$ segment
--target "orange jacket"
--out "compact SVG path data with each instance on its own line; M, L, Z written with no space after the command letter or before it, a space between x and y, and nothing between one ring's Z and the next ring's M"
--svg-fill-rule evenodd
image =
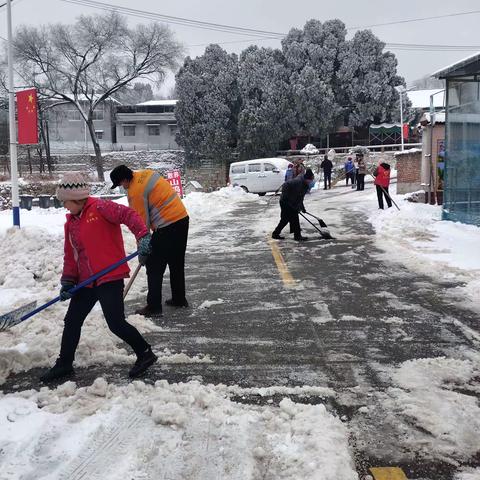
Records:
M141 170L133 173L133 178L130 183L128 189L128 199L130 207L134 209L143 219L147 227L153 230L167 226L189 216L180 198L169 182L160 175L152 170Z

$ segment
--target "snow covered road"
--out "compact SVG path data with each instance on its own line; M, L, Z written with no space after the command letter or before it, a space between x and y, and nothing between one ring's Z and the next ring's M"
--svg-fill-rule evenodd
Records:
M473 290L466 310L460 304L469 273L428 276L428 258L419 266L405 248L408 235L401 238L405 251L396 248L395 212L369 213L375 205L371 192L356 193L340 187L330 192L316 192L306 199L307 208L325 219L338 239L333 243L316 239L300 245L291 239L277 244L296 285L291 289L282 282L267 237L278 220L278 203L238 192L193 197L189 206L193 228L187 257L190 310L168 310L156 324L132 314L129 319L145 332L162 358L142 382L129 383L125 375L132 359L114 337L108 334L98 310L87 323L79 350L76 383L39 391L38 375L56 356L64 304L0 336L0 375L15 372L2 385L5 395L0 398L0 461L5 478L145 478L194 479L220 478L349 480L364 477L372 466L400 465L410 479L447 480L478 476L480 433L480 378L479 331ZM41 298L54 294L60 262L59 230L35 230L28 242L10 232L2 243L4 265L22 264L21 277L5 272L0 294L8 307L27 284ZM146 280L140 275L129 295L129 312L143 301ZM25 259L28 247L40 235L43 252L32 261ZM366 220L371 215L377 234ZM306 224L305 229L313 239L312 228ZM421 225L416 225L417 242Z

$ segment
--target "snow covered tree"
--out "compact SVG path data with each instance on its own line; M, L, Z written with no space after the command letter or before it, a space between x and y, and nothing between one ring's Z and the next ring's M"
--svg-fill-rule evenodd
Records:
M155 22L147 25L140 24L133 28L129 28L125 20L113 11L106 15L80 16L73 25L58 24L38 27L25 25L20 27L16 33L15 44L16 68L23 79L31 86L37 88L41 99L56 101L60 104L69 104L79 112L88 129L95 152L97 173L99 180L104 181L103 160L93 121L96 108L119 90L140 78L150 78L161 84L167 71L176 67L178 59L182 54L182 47L174 38L172 32L165 26Z
M281 51L268 48L260 48L252 45L242 52L240 57L238 81L242 104L239 116L238 128L239 136L239 151L242 158L251 158L274 155L281 141L289 137L293 132L291 127L295 120L295 104L292 98L288 70L285 66L285 60Z
M300 133L304 135L320 137L324 136L333 128L342 111L335 98L334 92L330 83L324 81L316 70L311 66L307 66L299 73L292 75L293 99L296 106L297 115L296 120L297 133Z
M176 115L179 132L177 136L177 142L185 148L186 157L191 160L197 160L202 156L219 159L230 156L237 143L237 128L240 100L237 81L238 77L238 57L234 54L229 54L219 46L214 44L207 47L204 54L194 59L187 57L176 77L176 89L178 100L176 107Z
M392 120L392 116L398 112L398 94L393 87L404 84L403 79L396 73L397 61L392 52L383 52L385 45L370 30L363 30L355 33L354 37L344 45L341 57L341 64L338 75L345 99L350 109L348 124L353 127L372 123L379 123Z
M287 67L291 73L291 81L294 101L296 106L296 122L294 126L298 133L316 136L325 136L335 124L341 113L341 107L337 98L338 84L337 72L340 66L340 57L345 41L346 32L345 25L339 20L331 20L322 24L319 20L309 20L302 30L292 29L282 42L282 48L285 58Z

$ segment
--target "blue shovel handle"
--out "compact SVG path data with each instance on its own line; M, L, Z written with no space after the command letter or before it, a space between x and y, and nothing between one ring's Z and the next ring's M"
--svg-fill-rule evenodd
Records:
M138 252L134 252L121 260L115 263L101 271L95 274L74 287L68 292L73 294L84 287L92 283L101 277L114 270L120 266L134 258L138 255ZM60 296L57 297L21 317L17 323L19 323L24 321L52 305L60 300Z

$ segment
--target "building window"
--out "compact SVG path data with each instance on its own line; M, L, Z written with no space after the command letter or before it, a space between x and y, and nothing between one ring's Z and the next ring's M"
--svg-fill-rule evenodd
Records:
M95 130L95 133L98 140L102 140L103 138L104 131L102 130Z
M123 128L123 134L125 137L130 136L135 136L135 125L124 125Z
M71 109L73 110L67 110L67 119L70 121L78 121L83 120L81 115L79 111L75 109L76 110Z
M151 136L159 136L160 134L160 125L148 125L148 135Z
M99 107L93 111L92 118L94 120L104 120L104 111L103 107Z

